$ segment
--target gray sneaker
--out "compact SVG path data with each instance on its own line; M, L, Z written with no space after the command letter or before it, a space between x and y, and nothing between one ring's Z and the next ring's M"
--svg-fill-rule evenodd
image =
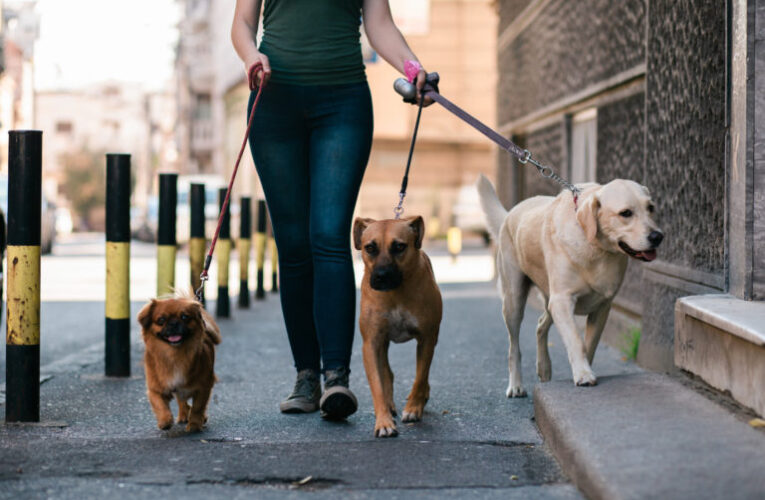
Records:
M338 369L325 371L325 389L320 401L321 417L330 420L342 420L356 412L358 405L357 400L355 396L348 387L350 370L345 367L339 367Z
M317 372L311 369L305 369L298 372L294 388L291 394L283 401L279 405L280 411L284 413L308 413L318 411L321 390L319 376Z

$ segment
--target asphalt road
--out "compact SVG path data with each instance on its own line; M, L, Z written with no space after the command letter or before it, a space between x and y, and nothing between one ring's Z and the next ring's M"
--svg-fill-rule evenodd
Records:
M485 282L443 283L444 319L431 373L431 396L422 423L399 425L400 437L385 440L373 438L374 414L360 356L361 341L357 333L350 386L359 398L359 411L344 423L325 422L317 415L281 415L277 404L290 390L295 379L276 295L271 295L248 310L233 309L233 318L220 321L223 337L215 366L220 382L215 386L206 431L188 436L179 425L167 432L158 431L146 397L141 362L142 348L136 323L132 332L133 377L124 380L103 378L103 304L98 301L45 301L43 307L43 373L49 377L41 387L41 426L0 425L0 498L91 498L117 495L134 498L156 498L158 494L191 497L297 497L335 498L340 494L354 498L580 498L545 447L534 422L531 398L505 399L507 339L495 286ZM391 363L395 376L395 401L401 408L414 377L414 343L391 346ZM538 314L528 310L521 335L525 379L529 393L534 382L534 328ZM625 373L634 369L612 350L601 345L594 367L598 375ZM557 333L550 335L554 378L570 380L570 371ZM484 271L467 269L468 276Z

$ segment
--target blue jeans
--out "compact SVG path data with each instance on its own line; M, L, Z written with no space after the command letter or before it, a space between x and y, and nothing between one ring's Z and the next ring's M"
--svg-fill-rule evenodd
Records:
M356 292L350 245L350 227L359 189L370 153L373 125L371 98L367 82L338 85L290 85L271 82L264 89L253 120L249 141L256 167L266 198L279 255L281 305L291 349L297 371L309 368L317 371L349 366L355 327ZM248 117L254 100L253 92L248 107Z

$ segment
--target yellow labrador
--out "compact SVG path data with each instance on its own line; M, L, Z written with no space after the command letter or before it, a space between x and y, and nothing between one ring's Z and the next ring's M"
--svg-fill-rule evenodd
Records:
M595 385L597 380L590 366L614 298L621 285L629 257L644 261L654 260L663 235L653 218L655 209L648 189L632 181L618 179L603 185L591 183L579 185L581 192L576 207L571 191L565 190L557 196L536 196L523 201L507 212L501 204L490 181L481 175L476 184L489 230L498 244L497 267L503 303L503 315L509 334L509 381L506 397L521 397L526 395L522 382L519 332L529 288L532 283L540 289L545 299L546 308L537 325L537 373L541 381L548 381L552 377L547 338L550 326L555 322L565 345L575 385ZM574 320L574 314L587 316L584 340L580 335Z

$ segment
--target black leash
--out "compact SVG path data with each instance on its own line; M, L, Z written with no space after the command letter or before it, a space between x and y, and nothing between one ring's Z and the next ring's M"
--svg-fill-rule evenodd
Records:
M572 192L575 208L577 204L580 189L559 176L552 168L541 163L532 157L532 153L527 149L522 148L486 125L441 95L438 90L439 77L437 73L428 73L426 83L420 95L420 110L419 110L403 184L399 204L394 211L397 219L403 211L402 206L411 159L417 132L423 100L428 97L477 130L513 156L522 164L531 163L543 177L553 180ZM405 79L399 78L394 83L394 89L403 96L405 102L414 103L414 98L417 94L417 88Z
M406 167L399 194L399 200L398 204L394 209L394 216L397 221L403 213L403 204L408 183L408 178L415 145L424 101L424 91L420 97L415 125L409 151Z

